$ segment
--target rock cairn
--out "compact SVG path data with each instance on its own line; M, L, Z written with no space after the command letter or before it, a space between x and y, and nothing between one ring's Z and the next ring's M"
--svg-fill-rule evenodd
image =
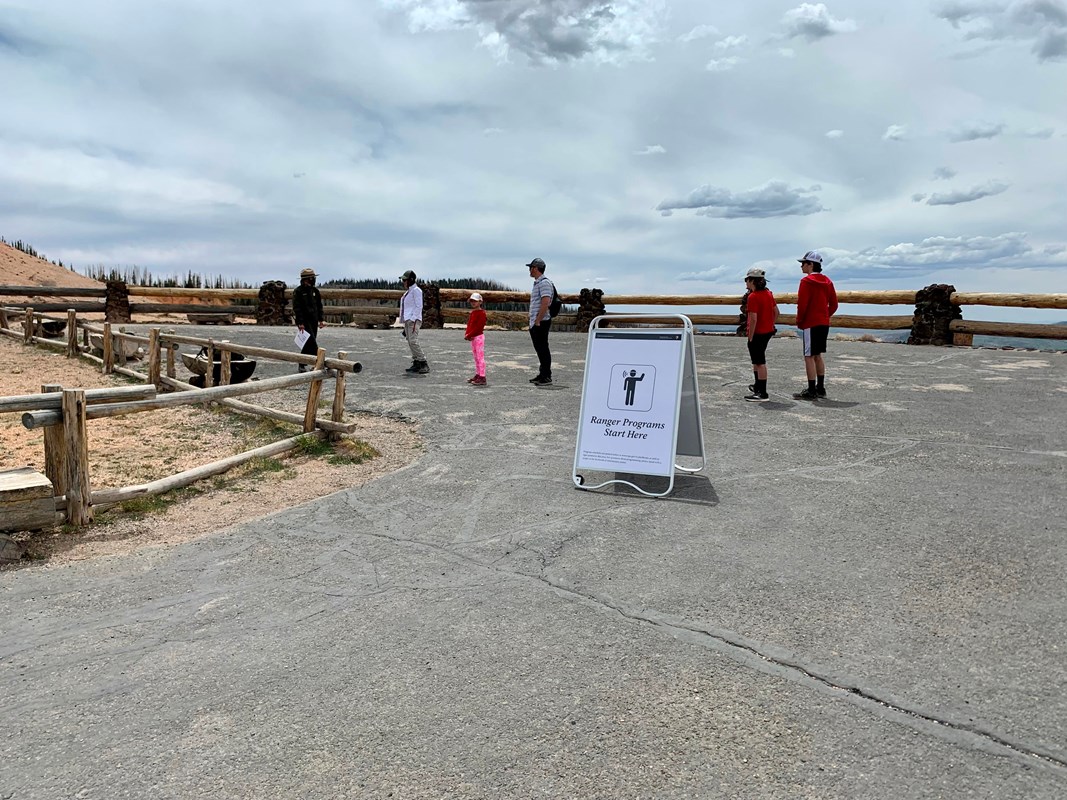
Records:
M286 282L273 280L264 282L259 290L256 314L256 321L258 325L272 325L283 326L292 324L292 319L286 304Z
M577 332L588 332L593 319L605 313L605 306L602 300L603 290L595 288L591 289L584 288L580 290L579 308L577 314L576 328Z
M916 292L916 308L914 313L911 331L907 343L918 345L953 345L953 334L949 329L950 321L963 318L959 307L950 302L951 294L956 291L954 285L942 284L932 284Z
M424 284L420 282L419 285L423 293L423 313L422 328L437 328L439 329L444 327L444 319L441 310L441 304L439 291L439 287L433 284Z
M105 321L113 323L131 323L132 319L129 301L129 292L125 281L109 280L106 284L105 313Z

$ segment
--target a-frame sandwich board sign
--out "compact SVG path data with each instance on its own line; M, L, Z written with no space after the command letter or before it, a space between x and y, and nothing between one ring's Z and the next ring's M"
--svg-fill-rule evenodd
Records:
M700 409L692 322L682 314L599 315L590 325L572 479L580 489L596 489L614 483L625 484L648 496L661 497L673 492L675 471L698 472L706 465ZM581 470L670 477L665 492L650 492L627 480L618 478L587 486ZM676 463L676 456L699 458L699 467L688 467ZM632 323L631 328L615 326Z

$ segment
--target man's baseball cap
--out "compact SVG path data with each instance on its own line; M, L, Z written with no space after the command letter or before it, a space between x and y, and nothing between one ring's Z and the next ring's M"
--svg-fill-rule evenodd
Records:
M482 297L480 293L475 292L470 295L469 300L476 301L482 301Z
M407 280L412 282L416 281L416 273L411 270L406 270L400 278L401 281Z
M765 279L765 270L758 268L750 268L746 274L746 279L751 278L758 278Z
M543 270L546 266L544 260L540 258L535 258L525 266L530 267L536 267Z
M814 249L806 253L802 258L797 260L801 263L806 261L816 263L821 265L823 263L823 259L820 253Z
M311 268L305 268L301 270L300 275L301 278L310 277L316 277L316 272Z

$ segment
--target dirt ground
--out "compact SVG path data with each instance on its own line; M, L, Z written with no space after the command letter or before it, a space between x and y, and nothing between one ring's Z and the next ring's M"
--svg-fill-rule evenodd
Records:
M59 564L82 559L119 555L144 547L175 545L362 483L401 468L416 458L422 446L415 424L361 413L355 420L359 429L327 455L290 454L238 469L171 494L165 502L135 503L99 513L94 524L78 532L61 525L52 531L15 535L28 545L22 564ZM299 433L297 429L219 409L189 406L89 421L90 481L94 490L135 485L163 477ZM92 364L0 335L0 397L40 392L42 384L57 383L72 389L131 384L124 378L105 376ZM24 429L19 412L0 415L0 469L28 466L44 472L43 432ZM281 391L257 396L255 403L302 413L306 391ZM349 463L374 451L378 454L360 463Z

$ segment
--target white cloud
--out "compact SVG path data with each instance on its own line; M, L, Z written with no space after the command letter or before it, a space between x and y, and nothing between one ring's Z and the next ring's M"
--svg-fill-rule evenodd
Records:
M826 132L825 134L826 138L833 139L841 139L844 135L844 131L839 129L835 129Z
M795 189L780 181L770 181L762 186L746 191L735 193L726 189L705 185L693 190L684 199L664 200L655 208L668 217L673 210L694 209L698 215L725 219L746 218L764 218L806 215L814 214L825 210L813 193L820 190L820 186L814 186L809 189Z
M503 133L503 129L495 127L492 127L483 129L483 135L488 136L493 136L498 135Z
M802 38L812 42L837 34L851 32L856 30L856 23L849 19L834 19L824 3L815 4L803 3L798 7L786 12L781 20L786 29L786 37L791 38Z
M886 141L899 141L905 138L907 131L906 126L894 124L889 126L881 138Z
M733 70L742 60L737 57L732 56L718 59L711 59L705 66L705 70L712 72L725 72Z
M743 35L737 36L729 36L715 43L715 48L721 50L733 49L744 46L748 41L747 36Z
M991 237L987 236L929 237L917 242L902 242L880 249L871 248L856 252L835 251L834 269L901 268L931 268L955 266L966 266L978 268L989 266L1002 266L1006 262L1033 262L1035 255L1044 263L1048 263L1047 254L1036 251L1027 241L1028 234L1024 232L1012 232Z
M633 154L640 156L664 154L666 153L666 149L660 145L657 144L653 145L648 145Z
M778 55L784 58L791 59L796 57L796 51L793 49L784 47L777 50Z
M729 272L730 268L724 265L697 272L689 272L679 274L676 279L680 281L715 281Z
M927 201L927 205L935 206L940 205L956 205L975 201L987 197L1002 193L1009 188L1009 184L997 181L990 181L982 185L973 187L968 190L963 190L944 193L933 193Z
M950 179L956 176L956 171L946 166L936 167L933 173L933 180L945 180Z
M720 31L715 26L709 25L698 25L682 36L678 37L678 40L686 43L713 36L718 35Z
M1032 128L1023 132L1022 135L1028 138L1045 139L1051 138L1055 132L1055 128Z

